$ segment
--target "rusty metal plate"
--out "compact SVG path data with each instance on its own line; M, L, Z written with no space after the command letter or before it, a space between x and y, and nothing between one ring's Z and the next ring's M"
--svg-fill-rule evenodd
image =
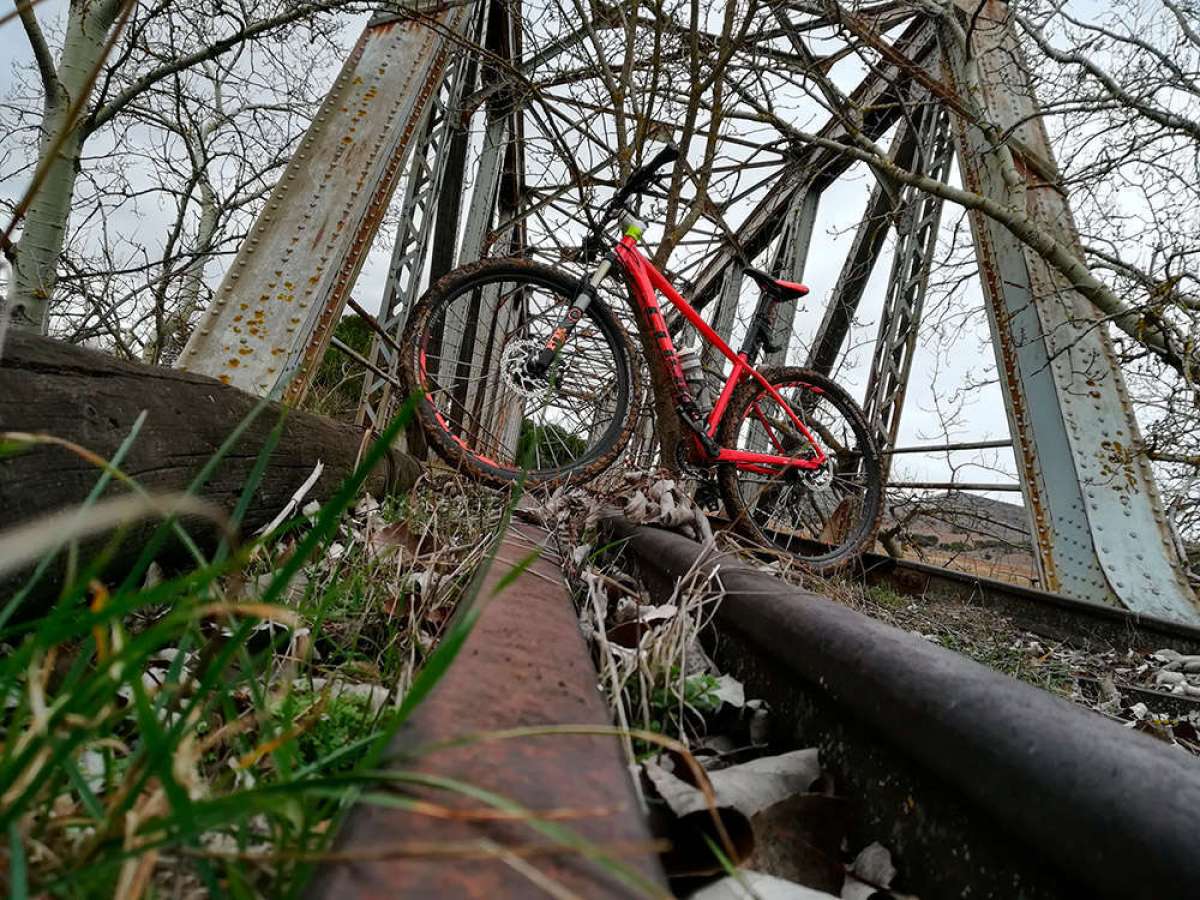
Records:
M596 674L546 533L530 525L513 525L480 594L490 599L455 663L396 738L389 755L402 756L430 744L466 735L522 726L577 724L610 725L609 711L597 687ZM529 809L590 811L559 823L596 844L624 848L618 859L662 893L667 893L657 857L648 850L651 840L617 739L607 736L553 735L468 744L438 751L407 765L425 773L453 778L504 796ZM637 894L597 862L571 853L523 858L520 864L537 869L533 879L500 859L411 858L339 862L322 869L307 894L311 898L376 897L546 897L536 878L546 878L580 897L629 897ZM439 843L488 840L503 848L547 842L524 823L451 821L379 806L358 805L351 813L336 842L336 850L359 852L387 846L388 840ZM535 547L543 547L541 558L498 595L493 596L498 580ZM459 803L452 794L424 792L418 796L438 803L479 809L478 802Z
M410 139L445 68L453 34L460 33L471 20L474 2L437 7L414 18L380 17L366 26L298 149L237 254L211 304L194 331L176 366L211 376L257 395L299 399L310 371L321 357L393 192Z

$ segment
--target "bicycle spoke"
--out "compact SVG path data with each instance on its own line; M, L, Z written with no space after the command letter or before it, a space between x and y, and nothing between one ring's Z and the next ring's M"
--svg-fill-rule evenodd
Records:
M733 414L741 417L736 427L736 449L770 453L809 461L806 468L782 466L771 475L734 469L739 503L767 541L806 560L836 559L846 556L843 548L858 546L864 539L864 530L874 525L874 512L867 512L867 499L873 496L871 510L879 508L878 467L867 454L869 439L863 426L857 426L852 402L847 398L830 396L835 387L813 387L803 378L794 382L778 381L773 384L780 399L762 389ZM875 465L875 481L871 477L869 465ZM800 374L819 380L812 372Z
M488 465L515 469L526 464L536 473L568 468L593 452L600 442L617 439L611 424L630 409L627 385L617 379L619 346L589 311L573 330L568 341L544 374L530 368L572 299L574 289L516 275L466 277L462 288L442 299L425 324L424 361L429 401L460 448Z

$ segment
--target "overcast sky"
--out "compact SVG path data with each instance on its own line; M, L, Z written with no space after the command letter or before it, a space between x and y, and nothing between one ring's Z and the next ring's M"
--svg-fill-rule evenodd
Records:
M977 282L964 289L963 302L978 312L949 360L936 360L928 339L920 343L913 368L899 442L903 445L942 440L934 399L947 403L949 395L966 380L994 379L994 357ZM795 317L797 338L806 346L821 320L824 301L836 281L871 188L871 180L860 173L835 184L824 192L804 278L812 290ZM888 252L876 268L858 314L863 324L853 331L849 345L854 347L839 377L858 400L862 399L891 257ZM955 440L983 440L1009 437L1000 389L994 382L974 392L963 416L962 427L953 434ZM369 309L376 310L382 297L393 234L381 232L353 294ZM34 65L20 25L12 23L0 29L0 97L9 95L15 70ZM893 480L941 480L951 474L943 458L906 456L899 458L893 471ZM154 233L165 230L166 214L143 204L140 220L129 225L139 229L149 244ZM41 20L49 23L62 16L68 0L45 0L36 9ZM998 481L1010 479L993 472L965 469L958 473L959 481ZM988 451L983 458L1010 473L1014 472L1011 451ZM948 205L943 213L943 229L959 220L960 210ZM15 196L23 185L0 183L0 196ZM652 222L646 238L653 245L661 230ZM359 20L346 23L350 41L362 24ZM1019 494L995 495L1010 502L1019 502ZM968 462L974 454L956 454L957 462ZM331 82L334 72L322 73Z

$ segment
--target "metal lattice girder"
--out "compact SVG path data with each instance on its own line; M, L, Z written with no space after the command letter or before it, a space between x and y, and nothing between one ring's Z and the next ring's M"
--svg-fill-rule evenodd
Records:
M498 388L499 379L483 378L485 368L499 368L504 341L521 327L522 305L510 302L500 307L498 289L488 288L472 299L472 313L463 321L444 321L439 367L452 367L455 372L470 372L460 403L470 419L480 427L486 422L485 433L472 436L484 453L495 454L514 449L519 438L525 402L518 392ZM524 229L506 226L501 234L493 232L493 220L512 221L522 200L523 168L521 110L511 108L505 95L488 98L483 139L457 261L461 265L481 259L490 243L504 255L519 252ZM519 57L521 21L506 2L494 2L489 6L485 48L497 59L513 60ZM484 67L485 83L503 74L495 67ZM437 381L446 384L447 372L439 369ZM452 186L446 183L443 196Z
M519 134L520 113L506 110L503 97L489 97L483 144L464 225L460 221L465 179L465 152L468 141L469 116L463 109L464 96L475 88L477 61L473 55L461 61L461 70L447 79L431 112L425 138L412 161L383 308L383 326L400 338L408 312L424 283L431 283L454 267L481 258L491 226L503 173L513 150L514 127ZM496 0L481 10L481 28L486 20L485 49L497 59L516 59L513 48L519 46L520 16L513 16L510 4ZM394 403L390 381L378 379L365 385L359 412L360 421L372 425L386 419ZM395 375L397 362L391 349L377 338L371 352L381 368ZM458 345L464 335L459 332L445 334L444 361L455 360L466 351ZM484 83L496 80L497 68L483 64ZM474 397L465 400L473 409Z
M690 296L696 308L701 309L717 296L728 267L746 259L753 259L765 250L785 224L787 210L797 192L816 185L823 187L844 173L854 162L849 156L811 143L801 149L795 158L784 166L770 191L747 217L731 240L715 253L698 276ZM873 68L870 74L849 96L854 108L862 113L860 132L870 140L878 140L896 124L903 111L902 98L909 82L909 75L899 67L885 62ZM936 25L922 16L912 22L895 42L896 49L919 66L936 50ZM842 117L834 114L819 131L817 135L832 140L848 140Z
M909 187L903 191L896 213L897 244L880 320L877 340L864 401L864 408L878 448L888 449L894 446L910 374L929 276L934 258L943 202L940 197ZM914 91L917 111L914 117L917 148L912 168L940 182L946 182L953 156L953 146L949 112L924 90ZM885 479L892 458L884 456Z
M207 374L255 394L299 400L323 353L393 192L411 135L419 128L429 96L440 81L452 42L446 35L460 32L471 20L471 3L429 8L422 3L420 17L378 16L365 28L295 154L239 251L215 296L176 363L178 367Z
M730 341L740 301L741 286L744 279L742 266L733 265L726 268L716 307L712 314L711 326L726 342ZM701 362L705 371L722 369L727 365L726 361L713 344L703 343L701 351Z
M509 130L508 116L495 116L487 124L466 220L461 250L458 260L461 265L481 258L484 242L492 224ZM464 367L475 377L483 376L472 367L478 361L490 359L487 343L503 333L502 325L494 321L498 296L494 287L480 294L475 320L471 322L470 346L463 346L465 322L445 320L437 381L443 384L446 374L441 368L448 365L455 368ZM485 398L477 395L480 383L474 381L465 387L464 408L473 411L475 422L492 421L484 410ZM483 452L495 453L501 448L489 446Z
M485 129L478 167L468 212L459 259L460 265L482 258L485 239L491 230L507 143L509 139L511 117L502 115L490 118Z
M1091 602L1123 605L1134 611L1192 623L1200 622L1200 606L1186 581L1171 530L1161 504L1109 334L1098 311L1003 225L973 210L970 218L1026 505L1032 519L1043 586ZM1008 5L992 0L980 7L974 0L960 0L964 23L971 15L971 66L951 39L944 43L951 83L959 96L972 97L1001 131L1011 130L1023 144L1050 161L1051 148L1023 66L1020 46L1007 20ZM1034 223L1069 241L1081 259L1083 252L1067 201L1054 184L1044 182L1018 163L1018 187L1007 186L1002 159L980 129L955 116L963 182L967 188L1007 206L1017 204Z
M813 230L819 206L821 189L815 185L795 195L787 213L786 223L780 236L771 265L773 275L795 281L802 281ZM767 352L764 364L768 366L786 365L788 352L793 336L793 328L798 299L775 305L775 320L772 337L780 349ZM751 425L746 448L756 452L769 452L768 432L756 421Z
M509 130L512 137L506 144L497 192L497 226L485 242L484 250L491 248L496 255L520 256L524 253L526 245L526 227L522 217L525 201L525 170L523 117L520 109L510 112ZM504 451L514 450L519 440L525 410L523 398L510 391L506 397L502 394L490 398L491 408L498 424ZM515 332L520 326L525 311L510 305L503 321L496 322L490 339L495 342L502 336ZM514 28L513 40L519 40L519 31ZM513 58L519 57L519 53L513 52Z
M772 267L775 276L802 283L818 209L821 191L815 186L811 186L806 190L796 193L788 211L785 229L780 237ZM799 300L776 305L776 319L772 336L780 349L768 353L764 359L768 366L781 366L786 364L789 349L793 339L793 328Z
M883 247L884 241L891 227L901 193L897 186L879 177L874 186L863 218L857 230L849 253L827 302L822 319L809 350L807 367L827 375L831 373L843 346L864 291ZM917 145L916 133L903 118L899 123L889 151L889 158L903 169L912 168Z

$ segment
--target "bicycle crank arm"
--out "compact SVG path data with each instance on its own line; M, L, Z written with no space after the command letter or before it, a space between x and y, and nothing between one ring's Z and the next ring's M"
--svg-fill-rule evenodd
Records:
M687 405L682 403L676 405L677 414L683 423L694 433L708 456L715 459L721 453L722 449L718 443L709 435L703 421L699 416L697 411L693 414L694 404L690 410Z

